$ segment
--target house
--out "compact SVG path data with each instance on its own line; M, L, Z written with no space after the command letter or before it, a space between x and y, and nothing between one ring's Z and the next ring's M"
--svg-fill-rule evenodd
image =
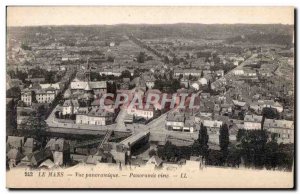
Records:
M234 106L239 107L240 107L240 108L245 106L246 104L247 103L242 101L236 100L232 100Z
M246 77L256 77L257 75L257 74L256 70L248 69L244 69L244 72L243 76Z
M224 103L220 105L221 107L221 113L222 115L227 114L231 114L232 112L232 105L227 103Z
M110 47L114 47L115 46L115 42L110 42L109 45Z
M27 138L23 146L23 151L24 155L27 155L33 153L37 147L37 142L32 138Z
M10 149L7 154L6 156L8 161L9 165L10 168L15 167L21 160L22 156L21 152L17 149L13 148L14 149Z
M91 103L91 107L94 108L98 108L105 109L107 111L111 112L115 112L115 110L114 105L115 105L113 100L106 98L105 98L102 105L101 103L102 103L101 99L96 99Z
M131 115L127 114L124 118L124 123L127 124L132 124L133 122L133 115Z
M55 166L54 162L50 159L48 159L46 160L39 165L39 168L51 169L55 167Z
M261 113L262 109L266 107L272 108L276 109L280 114L283 110L283 106L280 103L276 102L273 100L259 100L256 102L252 102L254 103L250 104L250 109L251 109L257 112L257 113Z
M208 80L207 79L203 77L202 79L201 77L198 81L202 86L205 85L209 84L208 83Z
M145 83L148 89L152 89L154 86L155 82L155 78L152 76L146 76L144 77Z
M224 90L227 83L227 79L226 81L225 77L221 77L221 78L212 83L211 84L211 89L214 90Z
M189 118L184 121L183 132L188 132L193 133L195 130L195 122L193 118Z
M271 69L267 68L262 68L262 66L259 70L259 75L263 76L264 77L269 77L273 76L273 73Z
M10 136L8 136L6 142L7 148L10 149L18 149L22 148L23 145L25 141L24 142L24 137Z
M167 114L165 126L167 130L183 131L182 130L184 126L184 123L185 119L184 114L175 112L171 112Z
M261 129L262 121L262 116L255 115L251 114L253 115L246 115L244 118L244 129L249 130L257 130Z
M46 147L45 145L46 150L48 148L52 153L53 158L55 166L56 165L62 165L67 163L70 159L70 146L68 142L62 138L53 138L48 141Z
M133 76L134 73L133 70L118 68L114 69L104 69L98 73L101 75L112 75L117 77L121 76L122 72L126 70L127 70L129 71L131 76Z
M184 77L194 76L195 77L201 77L202 72L201 70L189 69L177 69L175 70L174 71L174 75L175 77L179 77L181 75Z
M234 75L244 75L244 70L242 69L236 69L233 71Z
M21 163L27 165L35 167L39 166L42 162L48 159L52 159L52 154L50 150L51 149L45 148L47 149L38 150L32 153L27 155L23 158L22 157Z
M210 98L211 94L210 96L210 93L206 93L204 92L200 94L200 98L202 99L206 99Z
M67 89L64 94L63 97L64 99L68 99L71 98L72 93L70 89Z
M27 106L31 106L32 102L32 91L27 88L25 90L24 88L21 92L21 99L25 104Z
M188 88L189 84L189 80L184 77L180 79L180 84L184 86L186 88Z
M167 130L171 130L184 132L188 132L192 133L196 130L195 127L195 122L194 117L189 114L190 113L176 112L171 112L167 114L165 126Z
M224 70L218 70L216 71L215 72L216 76L219 77L223 77L224 75Z
M112 75L117 77L121 76L122 71L119 69L104 69L98 73L102 76L103 75Z
M123 78L122 82L120 84L120 89L123 89L128 90L129 89L131 85L130 84L130 78Z
M36 99L38 103L51 103L55 98L56 94L56 90L53 88L49 88L45 89L40 89L35 91Z
M51 89L55 91L55 95L57 95L62 88L61 87L59 83L56 83L52 84L40 84L41 89L48 90L46 89Z
M131 109L130 106L127 110L127 113L130 115L132 115L136 117L140 117L144 118L148 120L152 118L153 118L154 114L154 109L153 105L151 105L148 107L147 108L145 104L141 105L143 106L133 106Z
M68 115L77 114L79 107L79 105L78 100L65 100L65 101L62 108L62 114L64 115Z
M204 120L203 122L203 126L207 127L209 129L218 129L222 126L223 122L222 121L214 120Z
M195 82L191 84L191 87L196 90L198 91L200 88L200 84L197 82Z
M294 123L293 121L285 120L266 119L265 119L264 124L264 129L272 133L277 134L277 142L280 143L286 143L284 144L290 143L294 143Z
M76 80L71 82L70 86L72 93L76 92L83 92L88 90L92 90L96 96L97 95L108 93L107 92L107 85L106 81L78 81Z
M95 125L99 125L103 126L113 123L114 113L106 111L108 110L97 108L92 108L91 110L87 112L83 112L79 111L78 112L76 116L76 124L80 124Z
M162 167L163 162L162 159L155 155L153 156L147 161L146 165L148 166L152 166L153 168L157 168Z
M21 99L25 104L27 106L31 106L33 101L35 100L39 103L50 103L53 101L60 91L60 86L57 82L57 84L44 84L34 83L29 86L29 88L27 88L21 91Z

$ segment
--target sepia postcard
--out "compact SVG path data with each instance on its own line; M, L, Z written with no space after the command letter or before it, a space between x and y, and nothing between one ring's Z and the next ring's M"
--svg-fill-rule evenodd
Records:
M295 189L295 168L295 63L294 42L295 38L294 7L183 7L109 6L7 6L6 13L6 187L12 189L33 188L138 189L258 189Z

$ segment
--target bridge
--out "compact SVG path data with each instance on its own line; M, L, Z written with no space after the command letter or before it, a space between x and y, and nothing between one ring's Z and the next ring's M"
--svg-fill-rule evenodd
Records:
M144 130L146 131L141 131L134 134L133 134L119 143L120 144L124 146L129 148L130 149L136 144L144 139L150 135L150 131L148 130Z

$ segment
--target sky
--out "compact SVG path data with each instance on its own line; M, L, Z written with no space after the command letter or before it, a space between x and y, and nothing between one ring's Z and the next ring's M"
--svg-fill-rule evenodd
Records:
M107 25L120 24L161 24L184 23L222 24L233 24L237 23L254 24L272 24L276 23L287 24L294 24L294 7L196 7L141 7L137 6L129 7L112 7L108 6L104 7L90 7L86 6L80 7L76 6L60 7L42 7L7 7L7 26L28 26L51 25L99 25L103 24Z

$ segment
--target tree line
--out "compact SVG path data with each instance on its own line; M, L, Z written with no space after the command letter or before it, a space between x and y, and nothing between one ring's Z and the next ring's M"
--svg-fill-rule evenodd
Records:
M249 168L270 169L292 170L294 155L294 144L278 144L275 134L271 135L265 130L250 130L239 129L237 136L237 143L234 144L230 142L229 135L229 128L227 124L223 124L220 128L219 133L219 149L211 149L209 146L209 136L206 128L201 122L198 138L191 146L178 147L169 142L167 142L165 146L158 148L157 155L165 161L172 162L180 161L182 159L188 159L192 156L199 156L206 165L236 167L240 167L242 165Z

